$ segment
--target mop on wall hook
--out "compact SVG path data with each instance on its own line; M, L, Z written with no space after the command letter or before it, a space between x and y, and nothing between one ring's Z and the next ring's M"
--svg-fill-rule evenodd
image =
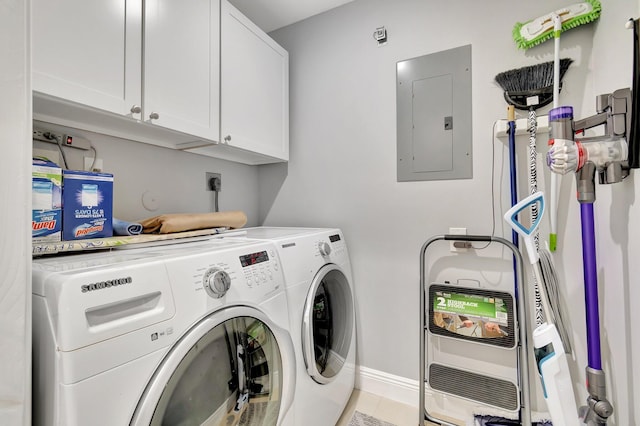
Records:
M553 38L554 44L553 108L557 108L559 104L560 82L562 76L560 56L560 39L561 33L584 24L592 22L599 18L601 11L601 3L597 0L585 0L585 1L567 6L524 23L516 23L513 30L513 36L518 48L528 49ZM559 176L551 173L550 192L549 196L550 218L549 248L553 253L557 247L557 202L559 187Z
M516 23L513 30L513 36L517 46L522 49L527 49L558 36L555 26L554 17L560 17L562 32L590 22L599 18L601 11L601 5L599 0L586 0L585 1L567 6L563 8L524 23Z

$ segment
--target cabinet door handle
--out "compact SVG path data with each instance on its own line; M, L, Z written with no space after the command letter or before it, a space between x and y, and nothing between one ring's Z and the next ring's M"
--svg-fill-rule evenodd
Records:
M149 119L152 120L159 119L159 114L156 112L151 112L149 116Z
M132 114L137 114L141 113L141 107L138 105L133 105L130 110Z
M230 142L232 138L231 139L231 135L228 135L224 137L224 141L228 143L229 142Z

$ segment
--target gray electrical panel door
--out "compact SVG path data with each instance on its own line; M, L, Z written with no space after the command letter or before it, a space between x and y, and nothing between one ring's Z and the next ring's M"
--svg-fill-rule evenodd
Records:
M397 62L397 181L407 181L461 179L472 178L471 61L471 45Z

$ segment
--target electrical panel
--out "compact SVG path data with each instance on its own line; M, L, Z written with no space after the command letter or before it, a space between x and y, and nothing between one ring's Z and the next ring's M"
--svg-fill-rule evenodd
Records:
M460 179L472 179L472 116L471 93L471 45L452 49L398 62L397 67L397 181L408 181Z

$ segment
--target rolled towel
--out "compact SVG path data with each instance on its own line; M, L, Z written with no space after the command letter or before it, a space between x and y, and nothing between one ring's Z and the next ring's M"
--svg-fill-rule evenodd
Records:
M139 221L143 228L143 233L158 233L163 234L221 227L234 228L241 228L247 223L247 217L245 213L241 211L226 211L224 212L218 212L195 214L166 214L153 217Z
M124 236L138 235L142 233L144 227L140 223L123 221L114 217L113 220L113 231L115 235Z

